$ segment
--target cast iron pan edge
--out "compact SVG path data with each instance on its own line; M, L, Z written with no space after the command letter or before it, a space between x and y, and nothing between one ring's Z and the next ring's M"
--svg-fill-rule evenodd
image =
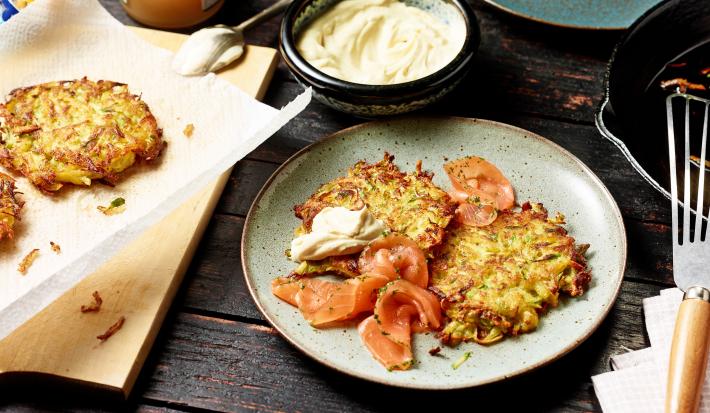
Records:
M634 39L637 30L647 29L643 37L649 37L649 29L643 26L656 26L663 25L663 21L658 21L670 16L672 18L677 11L678 7L683 7L683 0L667 0L661 2L647 11L632 24L615 47L607 66L604 78L604 96L595 113L594 121L600 134L616 146L641 176L654 188L670 200L672 195L655 179L648 173L631 152L623 139L627 133L620 124L622 115L616 114L611 104L611 87L610 80L615 74L618 79L620 71L618 67L619 54L625 46L628 50L628 44L634 42L638 43L638 39ZM616 86L615 103L620 103L621 98L618 91L620 87ZM628 103L621 101L622 109L628 110ZM625 51L624 59L629 60L629 50ZM665 56L665 61L671 61L673 56ZM657 69L662 71L662 66ZM698 39L699 42L705 41Z

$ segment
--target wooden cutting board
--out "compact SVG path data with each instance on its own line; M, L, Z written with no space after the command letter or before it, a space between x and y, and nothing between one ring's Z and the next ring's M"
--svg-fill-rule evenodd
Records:
M95 273L85 279L0 342L0 375L10 378L20 372L24 377L29 373L45 374L121 392L128 395L148 354L231 171L228 171L201 193L183 205L105 264ZM276 49L248 46L243 57L219 75L258 99L264 95L277 63ZM186 37L185 35L139 28L132 28L139 35L155 45L175 51ZM98 313L80 313L81 304L91 304L93 291L98 291L103 299L103 305ZM121 317L125 316L125 324L114 336L102 343L96 338Z

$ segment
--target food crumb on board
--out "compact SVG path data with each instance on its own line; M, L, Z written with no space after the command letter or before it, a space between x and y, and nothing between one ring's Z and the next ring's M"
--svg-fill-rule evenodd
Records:
M94 300L95 301L88 305L81 305L80 311L83 313L92 312L97 312L99 311L103 301L98 291L93 291L92 296Z
M194 131L194 125L191 123L190 123L186 125L183 131L183 134L188 138L192 136Z
M101 206L97 206L97 209L106 215L114 215L119 214L125 211L126 206L125 205L125 199L121 197L117 197L112 201L108 207Z
M50 241L50 246L52 251L58 254L62 253L61 252L61 248L60 245L52 241Z
M39 254L39 249L35 248L26 255L22 260L18 266L18 270L21 274L25 275L30 267L33 263Z
M125 321L125 317L121 316L118 320L117 322L116 322L107 329L106 332L96 337L98 339L102 342L104 342L114 335L117 331L121 329Z
M432 348L428 351L431 356L435 356L439 354L441 351L441 347L437 346L437 347Z

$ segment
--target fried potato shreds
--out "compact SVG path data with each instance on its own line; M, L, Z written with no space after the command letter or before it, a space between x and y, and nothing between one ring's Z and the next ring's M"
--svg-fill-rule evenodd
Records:
M115 185L123 171L140 161L149 161L158 157L165 146L161 130L146 103L137 95L131 94L127 85L105 80L93 81L84 78L76 80L51 82L13 90L5 103L0 102L0 164L25 175L35 186L47 193L55 192L67 184L89 186L95 179Z
M439 336L444 344L455 346L463 341L490 344L509 336L530 332L537 328L541 315L551 308L557 306L561 292L573 298L582 295L591 281L591 272L584 255L589 244L577 244L564 227L564 218L560 215L550 218L546 209L539 203L524 203L521 211L502 210L491 225L480 227L455 224L449 227L445 242L440 246L436 257L431 263L431 289L443 298L442 305L449 321Z
M33 263L39 254L40 250L35 248L26 255L23 259L18 266L18 270L21 274L25 275L30 267Z
M52 241L50 241L50 246L53 252L60 254L61 253L61 249L60 245Z
M98 339L102 342L104 342L114 335L117 331L121 329L125 321L125 317L121 316L117 321L106 330L106 332L96 337Z
M14 236L14 226L16 221L20 219L20 212L24 203L18 200L16 195L18 194L15 189L15 183L14 179L0 172L0 241L4 238L12 239Z
M337 178L323 185L307 200L302 204L294 206L295 215L303 221L302 226L297 229L298 234L310 232L313 219L324 208L330 206L339 206L354 210L366 207L374 217L384 222L389 230L403 234L414 240L427 255L431 248L441 243L448 225L454 215L457 205L445 192L432 183L433 173L423 171L419 162L414 173L404 173L394 162L394 156L385 152L383 160L372 164L362 161L349 168L347 176Z
M187 138L192 137L194 130L194 125L191 123L186 125L183 131L183 133Z
M99 311L103 301L98 291L93 291L92 296L94 300L95 301L88 305L81 305L80 311L83 313L92 312L97 312Z
M414 240L426 255L444 239L445 229L454 216L457 205L446 192L432 183L433 173L422 170L422 165L419 161L414 172L407 173L401 170L394 162L394 156L385 152L384 157L381 161L370 164L362 160L348 170L347 176L336 178L323 185L302 204L294 206L295 215L304 222L296 230L296 236L310 232L313 220L318 213L326 207L344 207L351 210L356 210L366 207L373 216L383 222L389 230L403 234ZM356 255L331 257L318 261L304 261L295 272L298 276L310 276L328 273L351 277L359 275Z

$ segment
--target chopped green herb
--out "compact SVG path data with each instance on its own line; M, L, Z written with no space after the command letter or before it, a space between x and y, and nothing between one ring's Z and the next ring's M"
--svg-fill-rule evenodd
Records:
M121 197L117 197L111 202L108 207L98 206L97 209L106 215L113 215L121 213L125 211L125 199Z
M125 204L125 199L121 197L118 197L113 200L110 205L112 208L116 208L121 206Z
M470 358L471 354L468 350L455 362L452 364L452 368L455 370L457 369Z

